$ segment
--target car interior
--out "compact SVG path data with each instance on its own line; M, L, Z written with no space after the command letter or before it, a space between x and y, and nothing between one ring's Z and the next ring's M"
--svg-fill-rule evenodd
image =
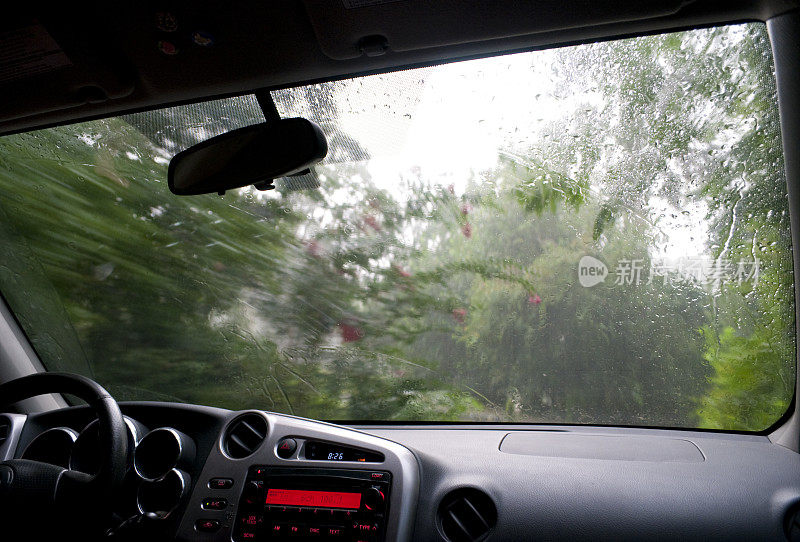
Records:
M0 27L0 534L2 540L358 541L607 540L800 540L800 415L796 398L800 223L800 3L796 0L537 0L365 0L33 2L4 6Z

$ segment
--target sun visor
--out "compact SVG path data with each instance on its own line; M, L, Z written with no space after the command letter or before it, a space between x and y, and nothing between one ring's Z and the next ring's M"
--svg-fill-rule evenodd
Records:
M656 2L636 0L542 0L531 2L504 0L303 0L322 51L328 56L337 60L353 59L363 55L376 56L392 51L400 52L547 32L613 23L648 19L674 14L689 1L669 0Z
M0 121L8 121L48 112L78 107L90 103L100 103L130 95L134 89L134 78L126 60L114 43L114 39L103 31L103 27L86 20L86 28L60 24L56 21L45 22L36 18L9 18L0 24L0 94L2 101L0 108Z

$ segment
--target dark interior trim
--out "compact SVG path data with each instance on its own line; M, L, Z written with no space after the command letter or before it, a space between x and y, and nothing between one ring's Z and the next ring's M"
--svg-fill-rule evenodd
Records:
M258 38L243 31L236 38L238 49L221 50L204 64L203 57L186 57L185 62L165 62L163 56L152 58L149 46L142 50L142 29L133 25L146 20L148 7L121 4L103 7L109 23L104 30L113 34L121 54L130 61L135 78L133 90L129 95L77 104L70 108L29 115L8 106L0 108L0 135L138 111L287 87L470 59L581 43L748 21L764 21L797 8L798 0L696 0L684 2L676 13L653 18L537 32L531 34L470 42L470 35L464 35L462 44L389 52L382 56L335 60L323 54L301 2L286 2L285 8L278 11L297 33L293 42L284 36L271 51L260 52ZM30 85L5 88L17 101L26 88L38 91L49 83L46 77L32 80ZM583 9L583 3L575 0L565 0L563 11ZM246 62L247 58L258 59L261 54L271 55L273 65L265 67L263 61ZM211 10L207 3L199 1L185 9ZM80 24L81 13L77 7L68 13ZM235 77L222 68L227 65L236 65ZM509 11L513 2L504 2L502 6L498 0L497 7ZM243 7L254 9L259 3L243 2ZM452 26L459 23L451 17L443 21ZM503 28L495 28L496 35L502 36ZM236 29L230 25L225 30L232 34ZM21 102L19 108L30 108ZM263 9L277 9L272 5ZM5 91L0 84L0 95ZM77 26L73 32L82 32Z

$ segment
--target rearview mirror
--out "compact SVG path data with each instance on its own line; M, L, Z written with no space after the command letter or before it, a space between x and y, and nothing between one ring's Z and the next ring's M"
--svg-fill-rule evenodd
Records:
M260 189L272 188L271 180L303 172L324 158L328 150L326 138L319 126L309 120L301 118L290 118L254 125L224 133L193 146L177 154L171 159L168 170L168 186L175 195L192 195L212 193L223 193L227 190L253 185Z

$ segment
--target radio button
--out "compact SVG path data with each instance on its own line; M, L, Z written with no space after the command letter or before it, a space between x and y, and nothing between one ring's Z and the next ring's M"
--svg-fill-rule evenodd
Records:
M326 535L331 538L337 538L345 536L345 531L344 527L338 526L333 527L327 527L325 530Z
M359 534L370 534L368 535L376 534L379 530L380 526L378 523L370 522L359 522L357 521L352 524L353 531Z
M211 519L200 519L196 521L195 526L196 530L202 532L209 532L209 533L217 531L221 527L221 522L217 520Z
M305 534L305 530L302 525L296 524L289 524L287 527L287 533L291 536L302 536Z
M201 505L203 509L214 510L224 510L227 506L227 500L222 498L206 498L202 501Z
M317 508L300 508L300 516L302 519L311 523L318 523L329 516L324 511Z
M285 521L295 520L300 518L299 510L298 508L283 506L271 506L267 509L269 514Z
M241 522L243 525L252 526L254 527L260 525L263 521L263 517L259 515L250 514L241 517Z
M348 510L333 510L333 518L337 521L341 521L348 522L353 519L355 515L352 511Z

